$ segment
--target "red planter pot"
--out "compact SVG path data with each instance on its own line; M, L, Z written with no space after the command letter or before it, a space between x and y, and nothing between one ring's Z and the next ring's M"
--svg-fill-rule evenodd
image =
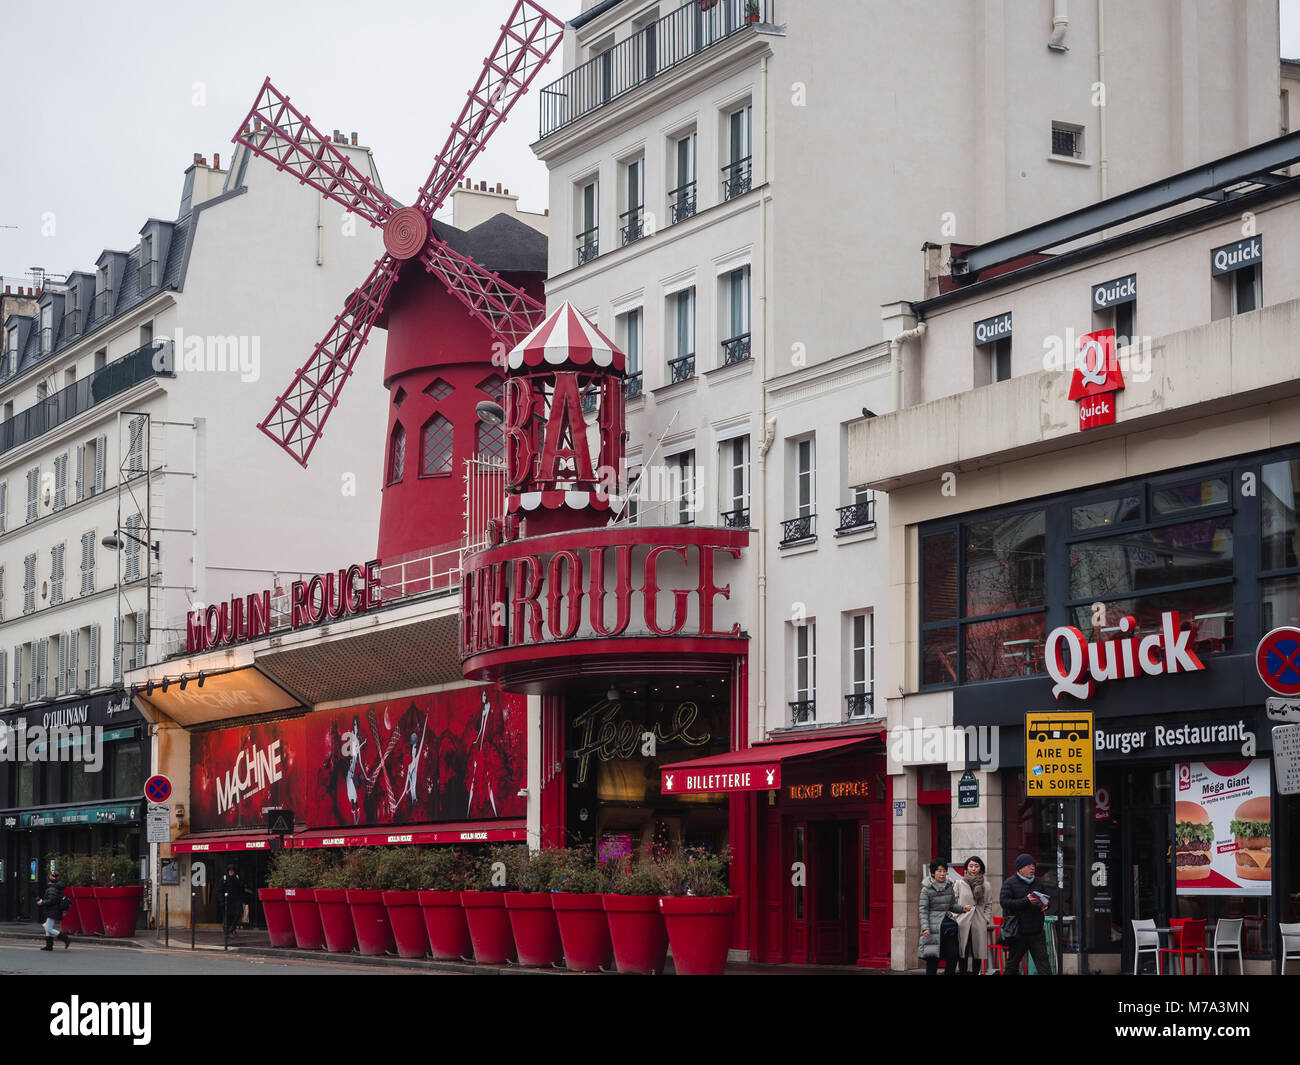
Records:
M465 891L460 896L468 927L475 960L485 964L502 964L515 958L515 947L510 918L501 892Z
M65 888L65 893L72 903L68 917L75 920L83 934L103 935L103 927L98 906L93 896L93 888L86 886Z
M357 948L356 930L347 898L348 891L341 889L315 889L316 902L319 910L326 948L329 952L348 953Z
M82 928L74 893L84 889L73 887L66 887L63 894L68 901L68 908L60 922L60 929L71 935L81 934Z
M363 890L351 889L346 891L347 902L351 911L359 954L370 956L376 956L397 953L393 930L384 898L385 892L381 890Z
M95 901L98 905L104 933L105 938L129 938L135 935L138 915L144 889L142 884L118 887L99 887L92 889Z
M673 955L675 972L680 975L720 975L724 972L739 896L716 897L661 897L659 901Z
M550 896L560 935L565 965L569 970L589 972L609 967L612 959L612 947L608 922L601 894L557 893Z
M419 900L420 891L384 891L383 902L387 910L398 957L422 959L429 953L429 938Z
M297 946L289 906L285 899L285 889L259 888L257 894L262 906L272 947L281 948L292 948Z
M658 896L602 895L603 906L607 917L615 965L619 973L634 973L657 974L664 970L668 945L668 940L663 916L660 911Z
M530 967L548 967L559 964L562 957L561 940L550 893L505 892L504 897L519 963Z
M461 901L461 892L424 890L416 893L428 938L429 954L434 960L456 960L471 957L472 947L468 925Z
M324 949L326 944L322 923L314 889L284 889L284 895L292 925L293 934L298 949L315 950Z

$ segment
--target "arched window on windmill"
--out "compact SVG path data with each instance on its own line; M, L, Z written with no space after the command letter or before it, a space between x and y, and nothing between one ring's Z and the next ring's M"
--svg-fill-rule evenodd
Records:
M400 482L403 478L405 454L406 436L405 430L399 420L394 426L390 440L387 484L394 484Z

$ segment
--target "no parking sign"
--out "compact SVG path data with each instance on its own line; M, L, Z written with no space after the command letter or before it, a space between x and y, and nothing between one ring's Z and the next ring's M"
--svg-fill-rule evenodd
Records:
M1257 669L1262 680L1270 689L1284 696L1300 696L1300 629L1292 627L1280 627L1272 630L1262 638L1257 648L1256 657Z

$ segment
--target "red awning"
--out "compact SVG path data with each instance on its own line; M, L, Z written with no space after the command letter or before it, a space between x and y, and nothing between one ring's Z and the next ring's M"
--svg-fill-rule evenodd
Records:
M440 844L523 841L526 837L525 820L518 819L486 822L466 822L394 826L388 829L380 829L364 827L307 830L286 838L287 845L298 848L377 846L404 844Z
M235 832L220 832L214 833L188 835L171 842L172 853L195 853L264 850L272 850L273 837L262 833L254 834Z
M845 737L778 743L762 743L749 748L667 765L660 766L662 794L691 794L770 790L780 790L782 763L794 759L811 757L837 751L875 739L883 730L883 726L874 732Z

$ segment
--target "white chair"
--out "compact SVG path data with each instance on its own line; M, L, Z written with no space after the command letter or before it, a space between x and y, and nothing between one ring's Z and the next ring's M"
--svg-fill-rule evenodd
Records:
M1300 960L1300 923L1281 923L1279 926L1282 938L1282 959L1281 974L1285 974L1286 962L1288 958Z
M1244 973L1242 950L1242 938L1243 918L1235 919L1220 919L1215 927L1213 943L1211 950L1214 956L1215 972L1219 976L1220 966L1220 953L1230 956L1234 952L1238 955L1239 971Z
M1141 954L1147 952L1153 953L1157 975L1161 975L1160 950L1160 939L1154 919L1139 920L1134 918L1131 922L1135 939L1134 975L1138 974Z

